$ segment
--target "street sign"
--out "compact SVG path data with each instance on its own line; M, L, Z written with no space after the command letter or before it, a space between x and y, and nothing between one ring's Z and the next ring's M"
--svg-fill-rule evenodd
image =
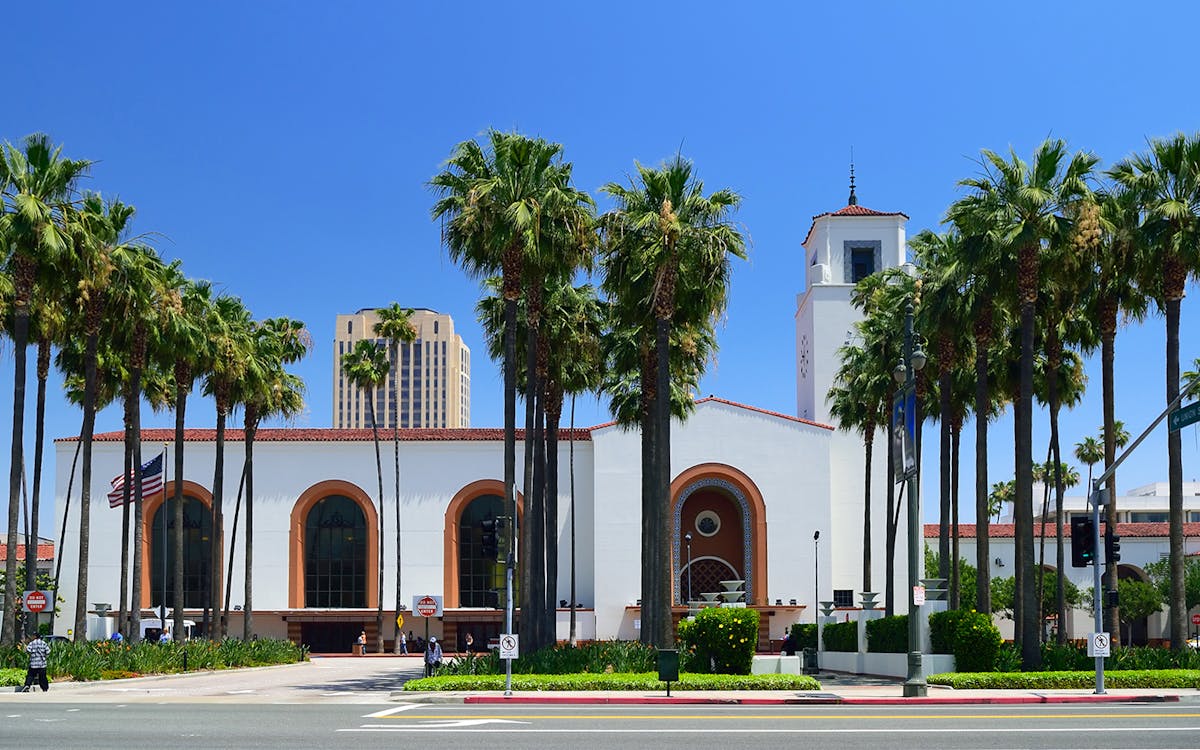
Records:
M926 604L926 590L924 586L919 585L913 587L913 601L914 605L919 606Z
M1106 632L1089 633L1088 648L1088 657L1106 657L1110 656L1110 646L1111 648L1110 634Z
M1168 419L1169 431L1177 431L1184 427L1200 422L1200 400L1184 406L1181 406L1170 413Z
M1196 613L1191 615L1191 623L1194 625L1200 625L1200 613Z
M50 604L54 599L54 591L49 591L31 590L23 592L22 610L26 612L39 613L46 611Z
M499 658L503 660L506 659L517 659L519 656L519 635L515 634L501 634L499 640Z
M404 622L404 618L402 614L398 614L396 618L396 623L398 628L403 628Z
M413 611L422 617L438 617L442 615L442 597L431 595L420 595L413 598Z

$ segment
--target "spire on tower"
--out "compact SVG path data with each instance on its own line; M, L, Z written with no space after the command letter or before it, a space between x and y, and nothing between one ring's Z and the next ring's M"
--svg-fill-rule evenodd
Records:
M855 177L854 170L853 149L851 149L850 176L850 192L848 201L848 205L858 205L858 201L855 190Z

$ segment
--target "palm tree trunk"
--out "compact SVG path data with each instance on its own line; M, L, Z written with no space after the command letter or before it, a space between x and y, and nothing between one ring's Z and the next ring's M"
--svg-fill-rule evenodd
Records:
M122 503L121 507L122 517L120 575L120 590L117 628L127 641L131 636L128 628L129 610L128 592L129 588L129 549L130 515L132 496L132 484L129 480L132 475L133 436L128 393L126 389L124 404L123 476L125 480L122 489Z
M889 398L888 404L887 441L888 449L886 453L887 495L887 510L885 544L886 548L885 577L885 615L889 617L895 615L895 552L898 523L897 515L894 453L891 448L894 437L894 425L891 416L894 408L893 399Z
M89 321L84 360L85 381L83 405L83 420L80 439L82 446L81 496L80 507L79 546L75 616L73 626L75 642L84 642L87 638L86 622L88 594L88 581L92 466L92 449L96 410L97 392L97 361L98 333L92 321L99 319L99 312L94 304L88 315Z
M990 576L989 511L987 453L987 416L990 408L987 367L987 339L980 336L977 329L975 362L976 380L975 403L975 423L976 431L975 456L976 553L977 578L976 583L976 610L985 614L991 614Z
M940 471L939 540L938 549L939 555L938 576L945 584L950 578L950 540L949 536L951 493L951 429L952 391L953 387L952 372L948 362L940 368L939 383ZM949 352L943 335L941 357L947 359Z
M184 639L184 626L186 601L184 589L184 553L183 549L184 529L184 502L183 485L185 452L184 447L185 421L187 394L185 383L191 380L178 365L176 371L175 425L174 468L174 506L173 510L174 526L172 541L174 556L172 575L174 583L174 640L181 643Z
M373 389L368 402L369 417L371 421L375 451L379 495L378 528L378 547L379 551L378 566L376 633L376 653L383 653L384 648L383 625L384 554L384 494L381 457L378 433L378 427L374 408L375 394Z
M536 584L534 579L543 567L537 559L539 545L534 541L542 532L541 505L538 501L534 487L536 396L536 353L534 323L530 318L527 322L526 360L525 417L523 465L524 517L525 522L521 530L521 545L525 552L521 557L520 610L521 632L534 648L541 642L541 608L538 604L540 593L544 589Z
M951 486L952 490L951 505L951 543L950 552L951 556L950 579L950 609L955 610L960 609L961 597L960 542L959 529L959 475L961 422L955 419L952 423L951 446Z
M510 282L505 273L504 332L504 468L505 504L508 509L511 521L508 525L509 545L506 567L508 582L513 579L515 565L519 551L517 540L518 513L515 489L515 432L516 410L516 349L517 297L507 292ZM514 625L506 601L506 629L511 631ZM509 588L508 597L512 594Z
M1170 580L1169 623L1172 650L1182 652L1186 649L1187 625L1183 528L1183 502L1181 441L1180 430L1168 432L1169 494L1169 558ZM1180 394L1180 366L1179 343L1180 312L1182 292L1177 295L1169 294L1166 303L1166 399L1169 404ZM1117 586L1117 579L1110 578L1109 584L1114 590Z
M1045 518L1048 514L1051 494L1051 485L1047 470L1043 472L1043 503L1041 513L1037 525L1037 536L1039 548L1039 554L1036 569L1036 595L1038 610L1038 637L1039 645L1043 642L1045 634L1044 630L1045 614L1043 607L1044 603L1045 545ZM1045 468L1049 470L1053 455L1053 441L1048 444Z
M577 602L576 589L576 517L575 494L574 450L575 428L575 395L572 394L570 418L569 449L570 517L570 600L569 643L571 647L576 647L576 606Z
M13 412L10 470L10 493L8 509L7 543L5 563L4 613L17 613L17 554L20 490L24 464L23 445L24 411L26 384L26 351L28 339L29 317L28 303L32 289L32 269L28 269L29 280L27 285L19 284L14 307L14 333L13 337L14 357ZM0 634L0 643L16 645L15 616L5 616ZM25 257L18 254L16 260Z
M659 609L652 605L656 582L652 569L656 563L655 552L656 515L655 476L655 464L657 422L656 413L657 364L652 354L644 355L642 384L643 406L641 436L642 447L641 458L642 510L642 561L640 609L641 619L640 642L653 646Z
M224 565L225 542L223 508L224 450L225 432L228 409L226 399L219 394L217 408L213 494L213 519L212 550L210 560L210 596L209 605L215 625L214 629L217 641L225 637L225 620L221 613L221 581ZM213 634L206 630L206 634L211 638Z
M395 517L394 521L395 535L396 570L395 579L395 599L394 610L396 615L400 614L402 599L401 580L402 566L401 543L401 523L400 466L398 429L400 410L397 400L397 382L399 378L399 353L396 341L391 341L391 407L395 412L395 416L392 420L393 424L395 505ZM401 628L398 618L394 618L394 636L393 654L401 654L400 638Z
M134 498L133 523L133 553L130 637L135 644L141 640L142 574L144 559L143 549L144 529L143 523L144 505L141 470L142 462L142 448L140 414L141 370L135 367L131 373L133 400L132 407L134 443L132 460L134 480L132 490Z
M534 440L533 444L534 466L533 498L531 505L535 510L536 527L532 529L533 586L531 600L537 622L537 647L542 648L552 641L553 628L547 628L548 618L553 618L553 609L547 610L547 601L552 594L549 590L547 576L547 548L546 537L549 531L546 521L547 508L546 495L547 486L544 424L545 414L543 388L538 384L535 398L534 421Z
M1040 649L1038 641L1038 612L1033 572L1032 478L1032 405L1036 285L1032 297L1028 294L1022 299L1020 308L1021 328L1020 387L1016 406L1015 519L1017 523L1017 534L1022 543L1018 564L1023 574L1023 581L1016 598L1020 604L1022 670L1031 671L1040 667ZM1022 249L1021 276L1027 276L1032 266L1032 279L1036 284L1036 247Z
M1102 323L1101 358L1102 364L1104 464L1106 468L1114 463L1116 458L1115 411L1115 379L1114 370L1115 348L1116 307L1113 303L1110 327L1106 309ZM1116 472L1108 479L1109 501L1104 510L1106 522L1115 528L1117 516ZM1105 620L1110 633L1120 633L1119 607L1110 607L1105 609ZM1105 572L1107 580L1113 580L1117 574L1116 562L1105 560ZM1087 489L1089 497L1093 489L1090 478Z
M871 507L871 492L873 445L875 426L871 421L864 426L864 447L865 451L864 484L863 553L862 591L866 592L873 591L871 587L871 553L872 545L871 524L872 520Z
M243 640L250 641L253 636L253 486L254 471L253 466L253 448L258 422L258 415L253 406L247 405L246 410L244 443L245 449L245 465L243 469L245 488L245 504L246 510L244 542L245 565L244 574L243 633Z
M27 541L26 550L26 590L35 590L37 586L37 575L36 552L39 537L40 495L45 433L45 412L46 390L50 364L51 348L49 341L41 340L38 345L34 459L31 509L27 517L29 522L32 548ZM37 615L27 619L26 635L32 635L35 629ZM31 563L30 549L36 550Z
M561 417L562 397L561 392L551 393L548 400L545 423L545 462L546 470L545 493L545 539L547 624L549 644L557 643L557 634L556 630L558 593L558 492L559 478L557 446L559 438L559 424Z
M1050 413L1051 443L1055 495L1056 585L1055 599L1057 628L1056 642L1063 645L1066 641L1066 621L1063 522L1063 497L1064 491L1059 424L1059 416L1061 405L1058 384L1060 374L1061 346L1052 326L1047 347L1049 351L1048 366L1049 364L1048 383ZM1043 537L1044 535L1044 515L1043 517Z
M653 644L660 648L670 648L674 641L671 607L673 599L673 567L670 555L671 539L668 517L670 502L671 456L670 426L671 410L669 343L671 323L669 318L660 317L656 320L657 400L656 404L655 495L655 526L654 533L655 567L652 573L656 578L655 595L652 605L659 612ZM748 584L747 593L752 593Z

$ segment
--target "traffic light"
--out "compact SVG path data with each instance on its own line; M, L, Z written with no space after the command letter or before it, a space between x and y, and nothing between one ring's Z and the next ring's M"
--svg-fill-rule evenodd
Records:
M1095 539L1095 528L1091 518L1081 516L1070 518L1071 530L1071 551L1073 567L1086 567L1094 561L1096 552Z
M480 520L479 524L481 532L481 555L486 559L496 559L499 553L498 544L498 523L496 518Z
M1115 524L1106 524L1105 541L1106 556L1105 559L1106 563L1113 563L1117 562L1121 559L1120 550L1120 536L1115 533Z

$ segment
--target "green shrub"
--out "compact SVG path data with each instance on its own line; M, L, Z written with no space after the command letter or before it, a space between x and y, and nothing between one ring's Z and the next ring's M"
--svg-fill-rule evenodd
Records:
M1106 667L1119 670L1176 669L1200 669L1200 650L1187 648L1177 652L1165 647L1113 647L1111 656L1106 661ZM1080 651L1086 656L1086 649L1081 646Z
M822 631L824 648L829 651L846 652L857 652L857 622L844 622L825 625Z
M1035 690L1058 689L1087 689L1095 686L1095 673L1087 671L1072 671L1046 672L1031 672L981 673L950 673L931 675L926 679L929 684L946 685L959 689L1012 689ZM1122 671L1118 670L1105 673L1105 687L1120 689L1148 688L1153 689L1176 688L1200 688L1200 670L1140 670Z
M796 623L791 627L791 632L798 649L803 649L810 648L815 649L818 647L817 640L817 635L818 629L816 623L810 623L806 624Z
M959 621L964 613L964 609L932 613L929 617L930 638L932 652L936 654L954 654L954 633Z
M994 666L994 671L1000 673L1016 672L1021 670L1021 655L1014 643L1006 642L1001 644L996 655Z
M678 630L681 658L681 669L697 673L736 674L749 675L757 642L760 614L752 608L703 608L694 619L681 622Z
M12 687L24 684L25 674L25 670L16 668L0 668L0 687Z
M645 673L579 674L553 675L529 674L513 674L512 688L518 691L573 690L619 690L658 691L664 689L664 684L658 680L656 672ZM672 688L678 690L817 690L821 685L809 676L784 674L734 675L681 673L679 682L672 683ZM440 675L432 677L410 680L403 685L404 691L454 691L503 690L505 682L504 675Z
M1085 649L1073 643L1069 643L1060 645L1056 643L1046 643L1041 646L1042 670L1047 671L1074 671L1085 670L1090 667L1094 668L1094 658L1087 657Z
M868 621L866 626L867 650L874 653L906 653L908 649L908 615L895 615L881 619Z
M657 649L635 641L597 641L573 647L563 644L549 646L512 661L512 673L529 674L561 674L603 672L610 669L614 672L644 672L656 669ZM436 671L436 675L482 675L503 674L505 670L504 662L500 660L497 651L489 651L480 654L451 659Z
M995 669L998 652L1003 641L998 629L989 615L971 611L963 611L958 618L953 637L953 651L957 671L980 672Z

